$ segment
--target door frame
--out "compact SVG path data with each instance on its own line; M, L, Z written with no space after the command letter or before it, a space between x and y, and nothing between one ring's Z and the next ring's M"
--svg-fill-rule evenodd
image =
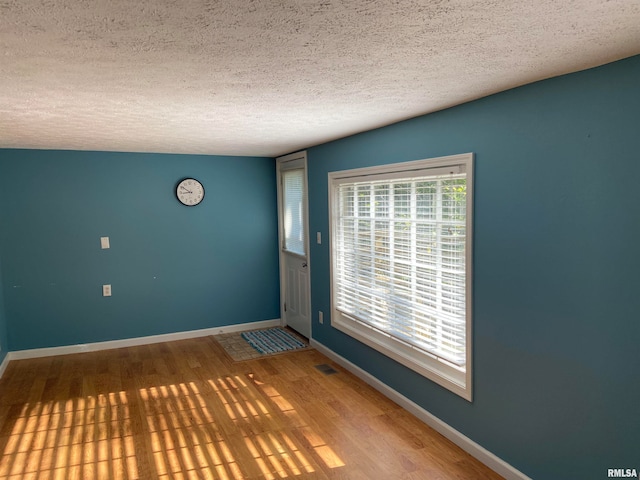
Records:
M304 186L305 192L303 209L304 219L305 246L307 269L307 282L309 330L309 339L312 338L311 293L310 279L311 273L311 265L309 249L310 244L309 237L308 190L307 151L301 151L276 158L277 192L278 228L279 277L280 285L280 305L281 325L286 326L285 304L287 287L284 260L284 233L282 209L283 205L282 171L289 169L304 168Z

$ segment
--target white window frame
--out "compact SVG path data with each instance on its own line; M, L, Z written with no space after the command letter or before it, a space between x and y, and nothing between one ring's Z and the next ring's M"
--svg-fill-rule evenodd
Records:
M471 402L472 398L472 309L473 195L473 152L458 155L332 172L328 173L329 191L329 221L331 268L330 276L331 288L331 326L347 334ZM466 216L465 257L465 368L458 367L425 351L368 326L336 309L336 285L334 278L337 258L333 251L338 241L336 236L337 206L337 187L342 183L351 183L367 177L372 180L390 180L414 176L440 174L454 171L466 173Z

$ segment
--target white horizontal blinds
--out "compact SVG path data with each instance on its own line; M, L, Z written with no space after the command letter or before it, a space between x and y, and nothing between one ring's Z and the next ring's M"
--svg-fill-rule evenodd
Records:
M284 213L283 218L284 226L284 249L288 251L301 255L306 255L305 247L306 243L304 224L304 208L306 197L304 181L304 169L299 169L285 170L282 172L283 186L283 199Z
M335 192L337 204L336 233L336 307L344 314L403 342L461 367L465 364L466 309L465 304L466 173L440 174L427 176L422 170L418 176L380 180L358 178L356 182L349 179L339 180Z

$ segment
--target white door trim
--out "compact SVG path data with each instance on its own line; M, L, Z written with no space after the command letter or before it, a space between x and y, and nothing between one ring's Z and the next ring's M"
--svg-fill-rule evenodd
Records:
M310 283L311 261L310 263L309 246L310 246L309 235L308 196L307 161L307 151L302 151L276 158L277 188L278 230L278 244L280 275L280 300L281 318L284 326L286 319L285 305L286 293L286 280L283 250L284 240L284 234L282 212L282 193L281 172L290 169L304 168L305 173L304 177L305 201L303 207L304 214L305 246L307 269L309 281L307 286L308 288L309 309L308 316L310 324L309 327L309 339L312 338L311 318Z

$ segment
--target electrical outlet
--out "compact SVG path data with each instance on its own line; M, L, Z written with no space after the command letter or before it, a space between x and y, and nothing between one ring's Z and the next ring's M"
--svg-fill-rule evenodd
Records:
M110 244L109 237L102 237L100 238L101 242L101 248L104 249L108 249L110 248Z
M319 311L318 319L320 324L323 324L323 312L321 311Z
M112 295L112 292L111 285L109 284L102 286L103 294L104 297L107 297Z

